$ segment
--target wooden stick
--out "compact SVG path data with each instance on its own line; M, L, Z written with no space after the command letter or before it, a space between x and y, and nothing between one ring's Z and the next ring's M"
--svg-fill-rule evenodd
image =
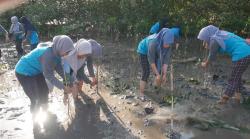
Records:
M68 115L71 120L72 118L72 117L70 113L71 112L70 108L69 95L67 98L68 111ZM66 82L66 86L68 86L66 79L66 72L64 70L64 78ZM66 92L66 94L67 93L69 92ZM64 94L65 95L65 91ZM67 95L68 95L69 94L67 94Z
M171 85L171 100L172 98L171 103L171 109L172 113L171 118L171 129L173 129L173 115L174 101L173 95L174 87L174 83L173 79L174 81L173 76L173 66L171 63L170 67L170 71Z
M206 89L208 84L207 81L208 83L208 69L209 68L205 67L203 76L204 76L203 88ZM206 49L205 52L205 57L204 55L205 59L209 56L207 56L208 54L207 55L208 51L208 49Z
M96 76L97 74L97 79L96 92L98 95L99 91L99 59L98 57L97 69L97 73Z

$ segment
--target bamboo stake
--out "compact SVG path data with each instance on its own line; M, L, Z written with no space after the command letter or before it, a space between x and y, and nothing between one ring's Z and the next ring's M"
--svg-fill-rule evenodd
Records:
M97 74L96 72L97 78L97 82L96 89L96 93L99 94L99 62L100 58L98 58L97 62L98 60L96 67L97 65L97 72L96 70Z
M173 77L174 79L173 74L173 66L171 63L170 67L170 71L171 85L171 100L172 98L171 103L171 109L172 113L171 118L171 128L173 131L173 115L174 101L173 95L174 87L174 83L173 79L174 81Z
M209 68L205 67L203 77L204 81L203 84L203 88L206 89L208 85L208 69ZM205 50L204 58L206 59L208 56L208 49Z
M68 115L71 120L72 118L72 117L70 113L71 112L70 108L69 95L67 94L67 101L68 111ZM66 72L64 70L64 78L66 82L66 86L68 86L66 79ZM67 93L69 92L66 92L66 94ZM64 94L65 95L65 91Z

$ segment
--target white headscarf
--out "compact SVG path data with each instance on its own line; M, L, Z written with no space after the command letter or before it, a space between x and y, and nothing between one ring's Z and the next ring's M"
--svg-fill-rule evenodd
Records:
M84 39L80 39L75 45L75 49L69 53L69 54L65 59L72 69L75 75L77 74L77 71L81 68L85 61L85 57L84 59L78 59L77 56L80 55L84 55L91 54L92 52L91 44L88 41Z
M197 38L206 42L210 45L209 46L210 48L212 44L210 43L214 40L218 43L221 48L225 50L226 48L224 41L225 39L229 38L229 32L221 30L219 30L219 28L212 25L208 25L210 26L207 26L201 29L199 33Z

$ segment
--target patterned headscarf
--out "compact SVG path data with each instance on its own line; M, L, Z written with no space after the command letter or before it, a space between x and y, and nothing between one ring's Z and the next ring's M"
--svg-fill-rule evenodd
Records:
M211 43L212 41L216 41L223 50L227 49L226 48L224 41L225 39L229 38L229 32L221 30L219 30L219 28L212 25L208 25L210 26L207 26L201 29L199 33L197 38L204 41L208 43L209 47L210 48L212 44Z

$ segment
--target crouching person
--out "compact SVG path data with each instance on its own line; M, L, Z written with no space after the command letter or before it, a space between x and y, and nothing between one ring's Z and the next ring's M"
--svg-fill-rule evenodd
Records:
M70 81L68 83L72 85L73 84L77 84L78 91L76 92L80 92L82 88L83 82L90 84L91 87L97 84L97 79L94 73L93 64L93 59L95 58L99 58L102 54L102 46L94 40L90 40L80 39L75 45L75 50L70 53L68 58L64 60L64 69L66 73L68 81ZM87 66L89 72L91 78L92 76L92 81L88 78L84 71L84 69L87 64ZM76 99L78 98L78 94L75 94L74 97Z
M63 69L61 63L61 57L67 57L68 53L74 50L73 41L69 37L64 35L60 35L53 38L53 42L52 42L50 47L39 47L33 50L28 54L22 57L18 62L15 67L15 72L16 76L22 87L25 93L29 98L31 102L30 110L33 114L41 105L45 109L47 109L48 99L48 95L49 91L46 83L45 78L53 85L67 93L71 93L71 88L63 85L63 83L56 78L54 72L55 70L63 79L64 77Z
M153 34L149 36L140 41L139 46L138 44L137 52L139 56L139 60L142 71L142 75L140 81L140 90L139 88L140 95L140 99L143 101L145 101L145 97L144 93L146 85L147 84L150 73L150 65L148 61L148 46L150 41L154 40L157 34Z
M140 83L140 95L141 95L140 99L145 102L145 97L144 92L147 81L150 74L150 65L151 67L153 72L156 76L155 83L159 87L161 83L166 82L166 74L168 65L169 65L171 53L171 47L174 43L175 39L179 38L180 34L180 28L176 27L174 28L163 28L158 34L154 34L147 37L140 42L137 51L140 56L140 61L142 69L142 77Z
M231 56L233 64L231 76L228 82L227 88L219 102L219 104L223 104L227 102L229 98L235 95L236 101L240 103L240 95L242 91L243 86L241 81L242 75L246 70L250 63L250 47L244 39L232 33L226 31L220 30L219 29L219 28L212 25L209 25L209 26L202 28L199 33L198 38L199 39L205 42L205 48L210 50L209 51L209 55L206 61L202 62L202 67L207 67L209 63L210 63L215 60L217 52L218 53L225 53Z
M179 38L180 34L180 28L176 28L178 27L174 28L164 28L157 34L156 39L149 44L148 56L148 60L153 72L154 73L156 77L155 82L156 86L159 86L167 81L166 75L168 66L170 63L172 49L172 45L174 44L175 39Z

